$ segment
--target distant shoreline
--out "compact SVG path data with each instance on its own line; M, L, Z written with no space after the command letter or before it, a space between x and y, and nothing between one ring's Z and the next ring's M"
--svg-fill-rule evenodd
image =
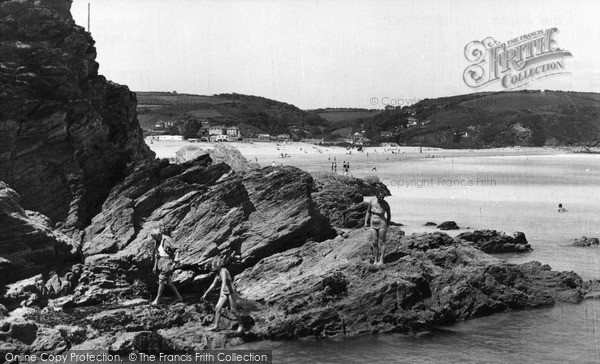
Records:
M156 153L157 158L167 158L173 160L177 151L184 146L191 145L204 149L211 149L218 145L225 145L238 149L242 155L251 161L259 163L263 167L274 165L292 165L309 172L330 170L331 163L337 163L337 173L343 173L342 165L345 160L351 163L351 171L360 178L365 173L355 173L359 170L376 168L386 164L406 160L463 157L491 157L514 156L556 155L577 153L586 154L598 154L594 152L581 152L578 147L506 147L490 149L447 149L424 147L420 153L420 147L409 147L405 146L397 147L363 147L363 152L336 146L321 146L298 142L283 144L264 142L247 143L241 142L214 143L210 142L165 141L155 141L148 146Z

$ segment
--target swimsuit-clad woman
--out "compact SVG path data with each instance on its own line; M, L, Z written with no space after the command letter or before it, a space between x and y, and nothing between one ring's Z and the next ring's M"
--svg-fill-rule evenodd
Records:
M214 259L212 265L213 271L217 273L214 281L201 298L205 301L208 294L218 283L220 280L221 284L220 296L217 304L215 310L214 324L207 330L214 331L218 330L221 310L225 303L229 300L231 310L235 315L239 325L237 332L243 332L243 326L239 312L237 309L237 301L238 295L233 284L232 278L227 268L223 267L223 261L220 259Z
M383 264L383 260L385 252L385 244L387 229L391 220L391 213L389 204L384 199L385 195L384 191L380 190L377 193L377 200L370 202L365 219L365 228L370 225L370 239L372 248L374 255L374 264L379 265Z

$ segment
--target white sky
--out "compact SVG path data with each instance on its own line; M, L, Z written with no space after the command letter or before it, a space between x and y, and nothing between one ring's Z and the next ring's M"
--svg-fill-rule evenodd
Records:
M91 32L96 42L101 73L111 80L128 86L135 91L173 91L208 95L233 92L261 96L293 104L301 108L334 107L384 108L381 102L373 105L371 99L419 99L503 89L498 83L475 91L463 84L463 70L471 64L464 58L464 47L471 41L492 37L501 42L541 29L556 27L559 31L555 37L558 47L571 51L573 57L564 59L568 74L544 78L531 83L527 88L600 92L600 0L556 1L436 0L432 1L412 0L401 1L357 0L284 1L268 0L73 0L72 14L79 25L87 26L87 5L91 3Z

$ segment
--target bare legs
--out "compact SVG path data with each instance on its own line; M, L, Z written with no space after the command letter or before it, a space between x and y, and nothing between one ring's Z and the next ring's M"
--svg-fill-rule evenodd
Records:
M373 265L378 263L379 255L379 246L378 242L379 236L379 229L370 228L370 239L372 251L374 255Z
M213 331L217 331L219 323L221 310L227 300L228 296L231 310L234 314L238 322L239 326L237 330L239 332L243 332L243 327L240 314L237 308L237 303L234 293L229 295L221 295L217 304L215 308L215 312L214 323L208 330Z
M385 245L387 233L387 228L381 228L379 231L379 242L378 240L379 250L380 256L378 265L379 264L380 265L384 264L385 249L386 245Z
M385 243L387 232L387 228L382 228L378 229L370 228L370 239L373 252L374 256L374 264L379 265L383 265L383 260L385 253Z
M165 282L160 281L159 284L157 295L155 299L151 304L154 305L158 305L161 301L163 293L164 293L165 283ZM173 302L180 302L183 300L181 296L173 283L169 281L169 282L165 284L171 288L175 295L177 299Z

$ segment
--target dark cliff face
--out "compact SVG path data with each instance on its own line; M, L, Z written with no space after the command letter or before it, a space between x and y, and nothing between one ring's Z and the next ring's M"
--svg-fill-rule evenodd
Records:
M135 94L126 87L108 81L99 74L93 38L82 27L75 25L70 13L71 0L14 1L0 1L0 179L11 185L20 194L23 208L41 212L56 222L64 222L67 229L83 229L100 209L112 186L125 175L128 167L134 163L154 158L154 153L145 145L137 119Z

